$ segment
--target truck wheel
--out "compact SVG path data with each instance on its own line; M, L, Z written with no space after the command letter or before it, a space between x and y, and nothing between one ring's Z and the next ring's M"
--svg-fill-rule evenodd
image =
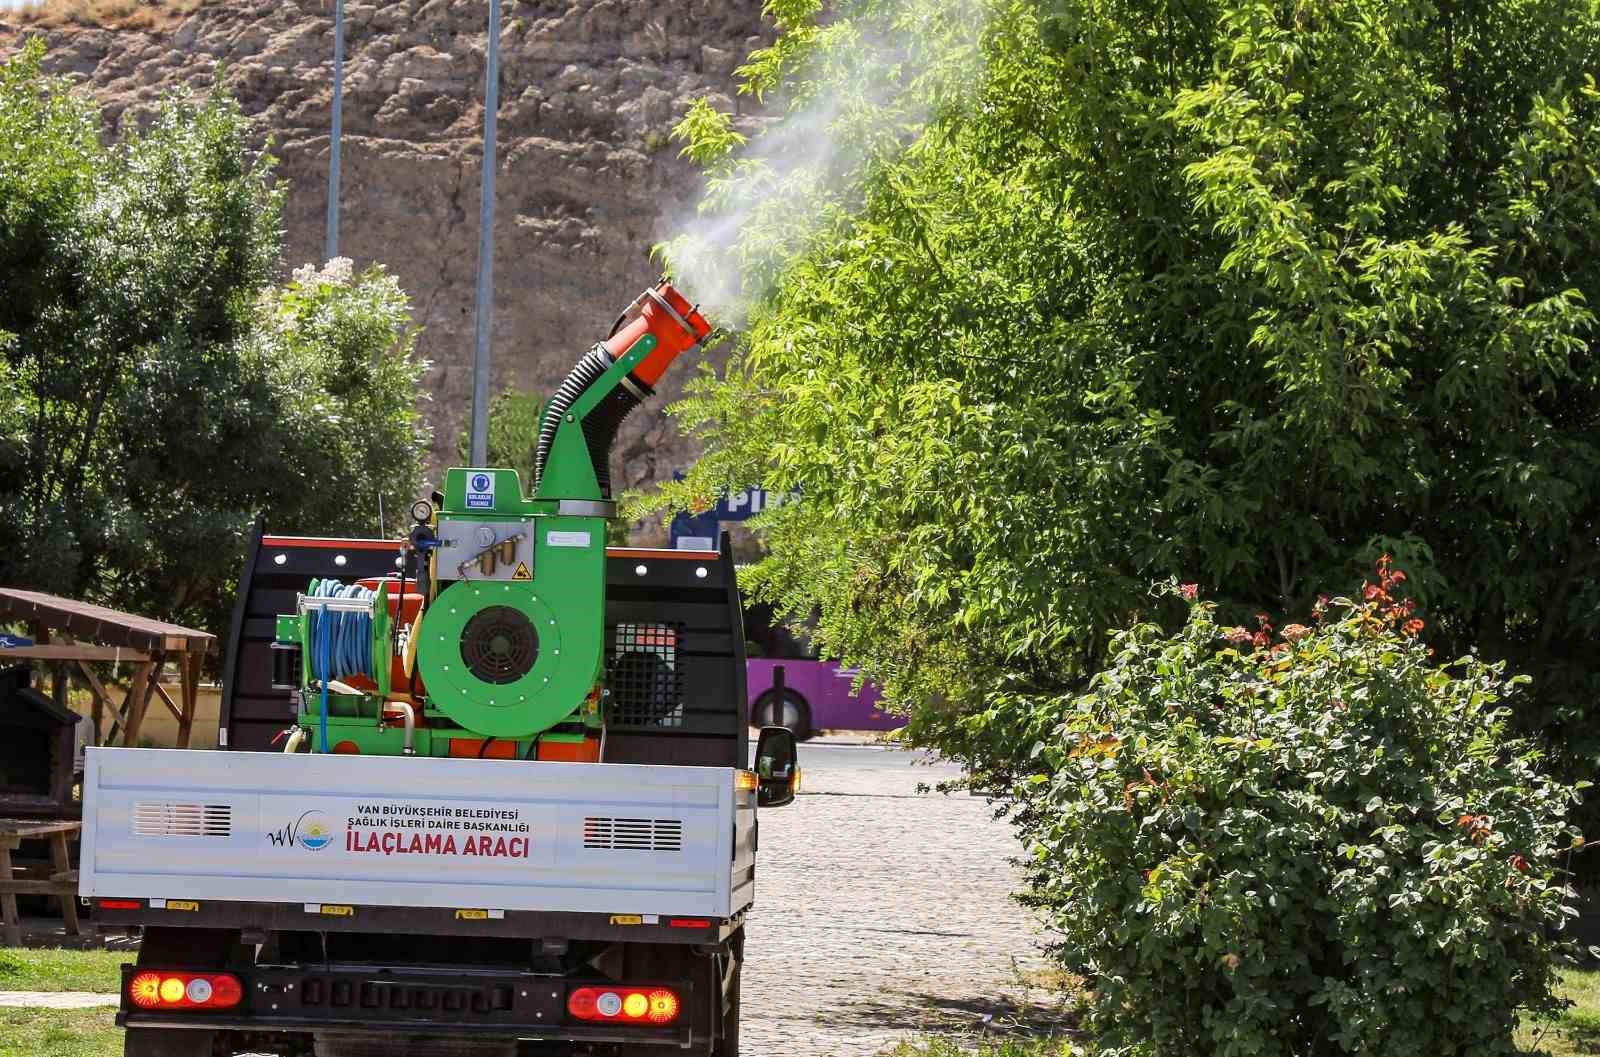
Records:
M759 696L751 709L752 722L757 726L784 726L793 732L797 740L808 740L812 735L809 707L805 699L792 690L784 689L781 704L773 690L766 691Z
M202 1030L142 1028L127 1028L124 1043L124 1057L212 1057L214 1032Z

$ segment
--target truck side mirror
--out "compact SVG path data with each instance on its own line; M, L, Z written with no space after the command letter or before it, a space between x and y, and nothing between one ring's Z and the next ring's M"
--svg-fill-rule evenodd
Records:
M757 807L778 807L793 802L800 785L800 770L797 757L797 743L793 732L785 727L769 726L761 729L757 742L755 768L758 778Z

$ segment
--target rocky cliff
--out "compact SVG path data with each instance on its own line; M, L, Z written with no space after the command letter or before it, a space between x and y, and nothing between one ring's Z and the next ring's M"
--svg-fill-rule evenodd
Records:
M503 0L493 341L494 384L547 392L630 299L659 273L648 251L692 205L699 181L666 137L692 98L711 94L722 109L735 110L733 68L769 35L756 0ZM346 78L340 252L360 265L378 260L395 272L413 300L421 351L432 363L426 412L436 428L432 465L448 464L469 413L487 7L481 0L348 1L346 5ZM46 35L51 69L80 74L114 127L141 118L165 89L181 84L210 85L217 68L280 160L279 176L288 183L286 267L320 259L324 243L333 50L332 0L229 0L197 6L192 0L97 26L71 21L70 5L31 23L0 8L0 58L30 34ZM651 406L633 416L617 444L617 482L627 488L660 478L688 462L689 446L657 411L691 372L680 367Z

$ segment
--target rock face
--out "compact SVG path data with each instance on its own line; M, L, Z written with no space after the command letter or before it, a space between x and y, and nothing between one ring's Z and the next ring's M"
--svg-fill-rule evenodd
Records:
M649 248L693 210L699 179L668 142L668 132L693 98L710 95L720 110L737 111L732 70L750 50L771 38L755 0L503 0L494 273L493 384L548 393L636 294L659 274ZM388 266L412 297L421 353L432 361L425 411L437 430L430 466L451 464L470 410L487 5L479 0L349 0L346 5L346 59L340 255ZM321 259L324 246L334 37L331 0L228 0L206 6L161 30L22 26L0 9L0 58L35 32L47 37L49 68L81 75L114 127L141 119L164 91L178 84L209 85L218 69L277 157L279 178L288 183L286 267ZM692 450L658 411L692 372L681 364L656 399L630 419L617 442L616 482L629 488L665 477L688 462Z

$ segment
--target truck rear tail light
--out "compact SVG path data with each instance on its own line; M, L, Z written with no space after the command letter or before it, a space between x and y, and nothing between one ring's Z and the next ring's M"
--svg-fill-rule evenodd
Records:
M138 900L114 899L100 899L97 904L101 910L137 910L142 909L144 905L142 901Z
M680 1010L679 998L673 990L661 987L579 987L569 994L568 1011L571 1016L582 1021L654 1025L666 1025L676 1020Z
M239 1004L243 996L242 985L236 976L223 973L198 973L145 970L134 974L128 984L128 997L135 1006L148 1010L214 1010L231 1008Z
M705 929L711 927L712 923L710 919L696 918L673 918L669 920L669 926L675 928Z

